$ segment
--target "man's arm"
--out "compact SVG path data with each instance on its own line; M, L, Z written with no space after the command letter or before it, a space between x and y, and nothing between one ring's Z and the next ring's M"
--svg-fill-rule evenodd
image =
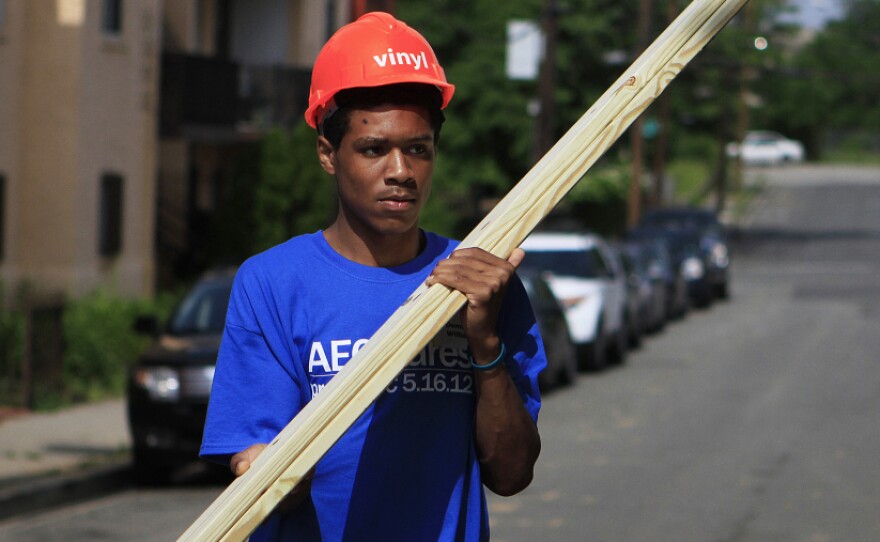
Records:
M500 363L487 370L475 369L476 399L475 440L484 484L495 493L506 496L512 495L526 488L532 480L534 466L541 448L538 430L521 399L504 363ZM428 280L428 284L440 283L464 293L468 300L462 311L462 322L475 365L488 365L502 353L502 344L497 332L498 316L506 287L525 254L517 248L508 261L498 258L481 249L469 248L456 251L447 259L440 262Z

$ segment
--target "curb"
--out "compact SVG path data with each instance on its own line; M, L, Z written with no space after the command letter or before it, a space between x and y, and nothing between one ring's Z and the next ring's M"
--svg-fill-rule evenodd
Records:
M20 478L0 487L0 521L58 506L91 499L134 486L133 468L130 460L86 469L79 472L53 475L42 475Z

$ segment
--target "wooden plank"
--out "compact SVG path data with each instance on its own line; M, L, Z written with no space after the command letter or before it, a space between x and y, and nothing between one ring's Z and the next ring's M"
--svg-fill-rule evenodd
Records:
M245 539L418 353L464 304L465 296L437 284L429 288L423 285L398 309L370 340L269 445L246 474L236 479L180 537L179 541L236 541ZM598 159L748 0L695 0L653 43L462 242L462 247L476 246L506 258L568 192Z

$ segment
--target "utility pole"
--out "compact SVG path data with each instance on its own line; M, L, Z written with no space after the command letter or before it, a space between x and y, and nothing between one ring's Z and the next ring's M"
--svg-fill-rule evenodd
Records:
M668 89L657 100L657 104L659 119L659 129L654 149L654 157L652 174L653 180L653 187L650 200L650 207L656 207L662 205L665 186L666 155L668 146L669 128L671 108L671 96ZM670 25L677 15L676 0L667 0L666 7L666 24Z
M735 141L740 144L744 138L750 122L750 117L747 102L750 91L750 80L752 76L752 70L747 62L739 61L739 89L737 97L737 115L735 131ZM754 21L754 5L751 1L743 7L743 26L746 33L750 35L754 33L755 28ZM735 190L740 191L743 183L742 162L741 157L737 157L734 161L734 180Z
M556 53L558 38L558 25L559 7L556 0L544 0L542 19L542 29L544 36L544 52L540 67L538 92L539 108L536 120L533 148L533 164L542 158L555 142L554 131L556 75Z
M632 159L630 187L628 200L627 217L627 226L632 227L636 225L640 217L641 211L641 195L642 173L644 161L644 154L643 145L644 141L643 130L643 121L640 115L630 127L630 135ZM637 23L637 32L636 57L643 52L648 43L650 16L650 0L640 0Z

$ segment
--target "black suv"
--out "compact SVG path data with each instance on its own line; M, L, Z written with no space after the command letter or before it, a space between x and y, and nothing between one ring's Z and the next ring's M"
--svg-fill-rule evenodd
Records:
M196 283L179 304L167 324L163 328L154 317L140 317L134 325L139 332L153 335L156 341L140 358L130 372L127 388L128 421L132 437L135 474L140 483L154 484L166 482L175 469L197 460L219 346L222 335L235 269L225 269L207 274Z
M703 254L707 265L706 274L713 296L720 298L727 298L729 294L729 274L730 256L726 230L719 220L717 214L712 210L690 206L680 206L655 209L646 213L638 225L642 228L658 228L677 231L688 230L695 232L699 237L699 249Z

